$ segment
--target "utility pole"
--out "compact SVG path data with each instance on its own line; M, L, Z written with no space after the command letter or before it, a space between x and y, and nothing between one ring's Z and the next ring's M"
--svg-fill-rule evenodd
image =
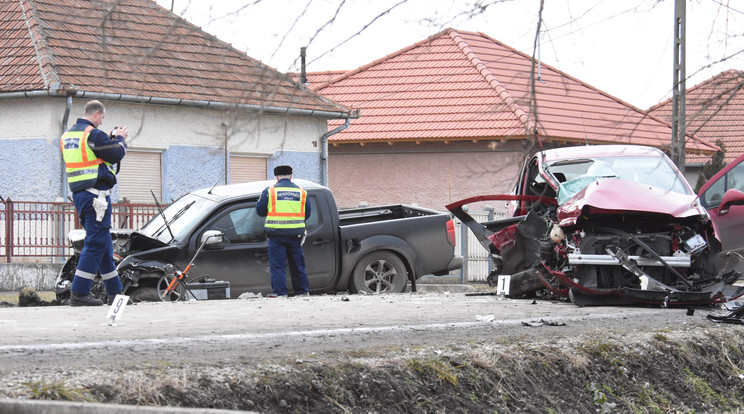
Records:
M672 160L683 174L685 173L685 148L686 126L686 92L685 81L686 75L685 71L686 53L685 49L686 17L686 9L685 0L675 0L674 33L674 63L673 86L672 111L672 135L671 150Z

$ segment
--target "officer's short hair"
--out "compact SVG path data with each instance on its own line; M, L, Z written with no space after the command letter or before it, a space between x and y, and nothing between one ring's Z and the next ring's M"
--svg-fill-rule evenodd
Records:
M87 103L84 107L84 115L87 116L91 115L97 112L101 112L105 111L104 105L99 101L97 100L92 100Z

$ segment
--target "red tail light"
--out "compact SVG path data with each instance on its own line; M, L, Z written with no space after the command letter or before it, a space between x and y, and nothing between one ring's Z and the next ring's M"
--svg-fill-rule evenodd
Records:
M451 219L446 222L447 236L448 242L453 246L457 245L456 244L456 239L455 226L453 220L452 221Z

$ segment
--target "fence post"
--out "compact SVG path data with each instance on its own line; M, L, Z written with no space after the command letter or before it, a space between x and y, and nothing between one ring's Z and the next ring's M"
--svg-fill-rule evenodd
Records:
M6 201L6 240L6 263L11 263L13 244L13 210L12 201L9 197Z
M489 222L494 220L494 211L495 211L494 207L493 207L489 205L485 205L484 208L488 213L487 220ZM490 275L492 270L492 263L490 254L488 254L487 259L487 271L488 271L487 275Z
M460 272L461 279L461 283L465 284L468 278L468 257L469 259L468 250L468 229L466 225L461 222L461 254L463 258L463 265ZM468 207L464 205L462 209L464 212L468 212Z

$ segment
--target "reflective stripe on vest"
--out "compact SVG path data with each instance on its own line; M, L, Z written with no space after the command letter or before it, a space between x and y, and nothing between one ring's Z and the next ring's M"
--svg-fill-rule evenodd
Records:
M272 228L305 228L305 207L307 194L304 189L291 187L276 187L272 186L269 188L268 205L268 212L266 218L265 227Z
M112 164L107 163L102 159L97 157L89 147L87 142L90 132L95 128L89 124L84 131L67 131L60 140L60 146L65 163L68 182L73 183L84 181L90 181L90 188L94 185L98 177L98 166L105 163L110 170Z

